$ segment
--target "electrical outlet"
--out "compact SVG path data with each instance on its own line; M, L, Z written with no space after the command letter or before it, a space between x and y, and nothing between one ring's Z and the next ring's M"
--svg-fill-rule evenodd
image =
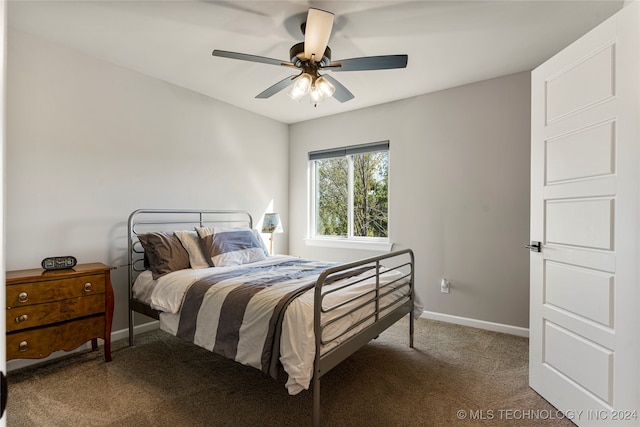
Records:
M441 281L440 288L441 286L441 293L446 293L446 294L450 293L450 281L445 278L444 277Z

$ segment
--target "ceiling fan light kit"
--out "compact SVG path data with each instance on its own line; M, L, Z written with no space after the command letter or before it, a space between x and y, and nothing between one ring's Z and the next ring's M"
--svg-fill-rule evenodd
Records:
M332 96L335 91L335 88L332 84L320 77L312 87L310 91L310 97L311 103L315 106L320 102L327 98ZM322 82L319 81L322 80Z
M327 98L330 98L335 92L335 86L327 79L323 76L318 74L317 71L314 75L304 72L298 76L293 78L294 82L289 91L288 94L293 100L298 101L309 93L311 102L315 107L320 102Z
M214 50L212 54L216 56L299 69L300 75L286 78L268 88L255 97L263 99L268 98L290 86L291 87L287 94L293 99L298 101L309 93L311 104L315 106L322 101L333 96L337 100L342 103L355 97L351 92L334 78L328 75L321 75L318 70L337 71L355 71L403 68L407 67L408 55L394 55L354 58L331 62L331 50L327 45L333 28L334 14L319 9L309 8L307 19L301 26L304 34L305 40L292 46L289 53L290 62L253 55L219 50Z

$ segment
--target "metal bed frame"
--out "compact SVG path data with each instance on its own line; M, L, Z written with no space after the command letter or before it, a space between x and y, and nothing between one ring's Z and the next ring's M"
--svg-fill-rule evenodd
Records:
M414 256L412 250L405 249L340 265L324 270L317 279L314 290L314 317L315 355L312 381L313 401L313 426L320 426L320 378L337 365L409 313L409 345L413 349L414 323L413 311L414 305ZM191 229L196 226L238 226L253 227L253 221L249 212L238 210L183 210L161 209L139 209L130 214L128 221L129 340L130 346L134 346L134 311L158 320L160 312L133 298L132 289L137 274L144 270L143 256L144 252L137 236L144 233L154 231L173 231ZM337 336L324 337L324 329L332 323L368 305L374 306L373 312ZM334 276L345 270L371 264L374 268L372 273L354 282L329 290L322 288ZM326 296L375 277L375 289L327 307L324 301ZM394 284L408 278L408 294L382 306L381 299L394 291ZM356 300L367 299L339 317L332 320L323 320L324 316ZM358 327L363 328L329 351L321 355L321 347L351 332ZM402 277L382 285L379 278L393 271L402 271Z

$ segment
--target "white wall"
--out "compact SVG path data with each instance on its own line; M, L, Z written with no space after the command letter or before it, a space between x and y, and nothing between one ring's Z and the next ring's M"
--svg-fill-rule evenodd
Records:
M8 103L6 160L6 266L8 270L38 267L45 256L74 255L81 262L99 262L118 267L112 274L115 296L114 332L127 326L126 237L128 214L137 208L181 208L248 209L257 223L265 211L276 210L287 220L288 194L288 126L166 83L75 52L24 33L10 31L8 37ZM286 252L288 237L285 233L276 240L276 251Z
M525 72L339 115L290 125L290 174L289 213L290 253L309 258L342 261L375 254L370 252L308 247L303 240L307 233L307 153L312 150L386 140L390 140L390 237L396 248L413 248L416 258L416 288L426 310L519 327L528 327L529 294L529 255L525 247L529 236L530 116L530 73ZM451 279L451 294L440 294L439 283L442 277Z

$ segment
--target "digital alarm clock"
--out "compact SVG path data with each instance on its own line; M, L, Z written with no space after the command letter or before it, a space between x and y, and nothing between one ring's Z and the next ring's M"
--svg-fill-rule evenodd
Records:
M43 269L48 270L55 270L70 269L74 267L77 263L76 257L71 256L61 256L57 257L49 257L42 260L41 265Z

